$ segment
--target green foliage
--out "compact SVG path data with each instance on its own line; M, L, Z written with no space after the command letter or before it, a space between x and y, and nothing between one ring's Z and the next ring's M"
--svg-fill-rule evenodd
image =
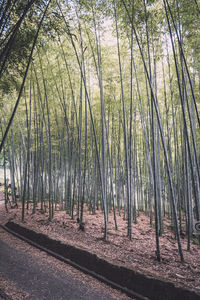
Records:
M60 172L60 161L64 161L66 176L74 166L84 169L85 149L89 151L86 164L88 180L92 180L97 171L95 163L97 159L89 105L90 100L99 151L101 154L102 120L99 75L101 75L103 100L108 138L106 142L106 151L110 150L115 183L123 190L126 183L123 131L122 97L114 17L114 8L116 3L117 20L119 27L119 42L124 94L127 132L129 147L132 151L134 185L137 190L137 197L148 199L147 207L149 208L152 197L151 160L153 150L152 141L152 127L151 93L141 57L130 23L127 13L121 1L79 1L60 2L53 1L48 11L41 30L23 93L21 103L13 124L15 153L17 157L25 156L29 146L31 160L30 167L33 173L37 166L32 166L33 162L37 165L41 158L41 164L38 169L47 170L49 165L49 142L51 138L54 177ZM158 104L172 172L176 195L180 193L179 186L181 182L184 186L185 180L176 171L177 164L185 166L183 120L178 82L170 40L169 30L162 1L127 1L126 4L130 15L133 19L148 71L151 67L151 84ZM5 117L4 129L13 107L31 48L45 3L38 1L30 10L17 33L0 82L0 102L2 106L1 117ZM199 82L199 22L194 3L190 7L187 0L181 1L169 1L174 20L182 39L183 48L192 78L196 99L200 99ZM157 120L154 112L157 167L161 168L162 190L164 197L168 198L169 190L166 170L164 166L165 159L161 146ZM175 46L182 91L189 101L192 110L192 99L187 77L183 67L176 35L172 20L170 19ZM13 28L24 9L24 1L19 1L16 9L11 13L12 21L8 20L8 31ZM195 138L199 149L200 136L195 116L194 118ZM107 176L110 181L110 162L107 157ZM5 45L3 35L0 35L1 50ZM188 110L185 117L188 128L190 129ZM133 113L130 115L131 95L133 100ZM189 138L192 143L191 130L189 130ZM130 130L131 116L134 120ZM130 131L133 136L130 145ZM184 79L187 83L184 91ZM83 170L78 175L83 176ZM170 198L166 203L170 205ZM11 140L9 136L8 146ZM142 199L140 205L144 205Z

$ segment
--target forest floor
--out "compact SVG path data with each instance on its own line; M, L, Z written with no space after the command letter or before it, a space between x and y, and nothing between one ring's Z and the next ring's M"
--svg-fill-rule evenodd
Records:
M48 213L42 213L38 206L35 214L32 214L31 209L25 212L25 221L22 225L38 232L43 233L54 239L59 240L64 243L77 246L83 248L99 255L104 258L127 267L138 271L141 273L154 276L154 277L172 282L176 285L193 289L200 293L200 246L192 241L190 251L187 251L187 237L183 235L181 239L185 261L181 263L178 251L177 242L173 234L170 229L170 220L164 219L165 228L164 233L160 238L161 262L157 262L155 251L155 229L149 225L149 218L144 213L140 213L137 224L133 224L132 231L132 241L127 236L127 222L123 220L123 216L117 216L118 230L115 230L113 215L109 215L108 232L107 241L103 240L103 233L104 225L103 214L99 211L94 215L85 210L84 213L84 231L80 230L76 219L72 220L70 216L64 211L55 211L52 222L48 222ZM4 205L0 205L0 223L4 225L7 221L12 220L17 223L21 224L21 207L17 208L11 209L6 213Z

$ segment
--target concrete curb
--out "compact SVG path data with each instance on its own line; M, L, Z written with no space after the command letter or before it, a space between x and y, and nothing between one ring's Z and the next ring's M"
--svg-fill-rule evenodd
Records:
M177 287L172 283L154 278L153 276L148 276L127 268L121 265L115 264L95 254L80 248L62 243L59 241L51 239L47 236L33 231L13 222L8 222L3 228L13 234L36 247L86 273L113 287L118 289L130 296L136 299L141 300L149 299L154 300L200 300L200 295L194 291L186 288Z

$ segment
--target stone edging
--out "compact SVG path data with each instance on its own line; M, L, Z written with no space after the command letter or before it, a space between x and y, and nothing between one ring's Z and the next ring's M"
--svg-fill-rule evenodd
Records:
M49 254L56 256L56 254L60 260L67 260L66 262L71 264L85 272L111 285L112 286L120 289L127 294L138 299L144 299L159 300L200 300L200 295L195 291L180 287L176 287L173 283L157 279L152 276L145 275L118 264L115 264L93 253L72 245L68 245L56 240L51 239L46 235L38 233L13 222L9 222L4 226L8 229L13 231L24 238L27 242L31 241L37 247L44 251L49 250Z

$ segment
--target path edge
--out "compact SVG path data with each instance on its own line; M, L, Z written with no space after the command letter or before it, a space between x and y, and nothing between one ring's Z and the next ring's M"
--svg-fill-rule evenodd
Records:
M15 222L10 221L0 227L35 247L76 268L83 272L88 274L105 283L125 293L129 296L138 300L149 300L147 299L156 300L175 300L179 299L184 300L200 300L200 295L194 290L182 287L176 287L173 283L156 278L152 276L143 274L119 264L116 264L89 251L78 247L63 243L60 241L52 239L45 234L36 232Z

